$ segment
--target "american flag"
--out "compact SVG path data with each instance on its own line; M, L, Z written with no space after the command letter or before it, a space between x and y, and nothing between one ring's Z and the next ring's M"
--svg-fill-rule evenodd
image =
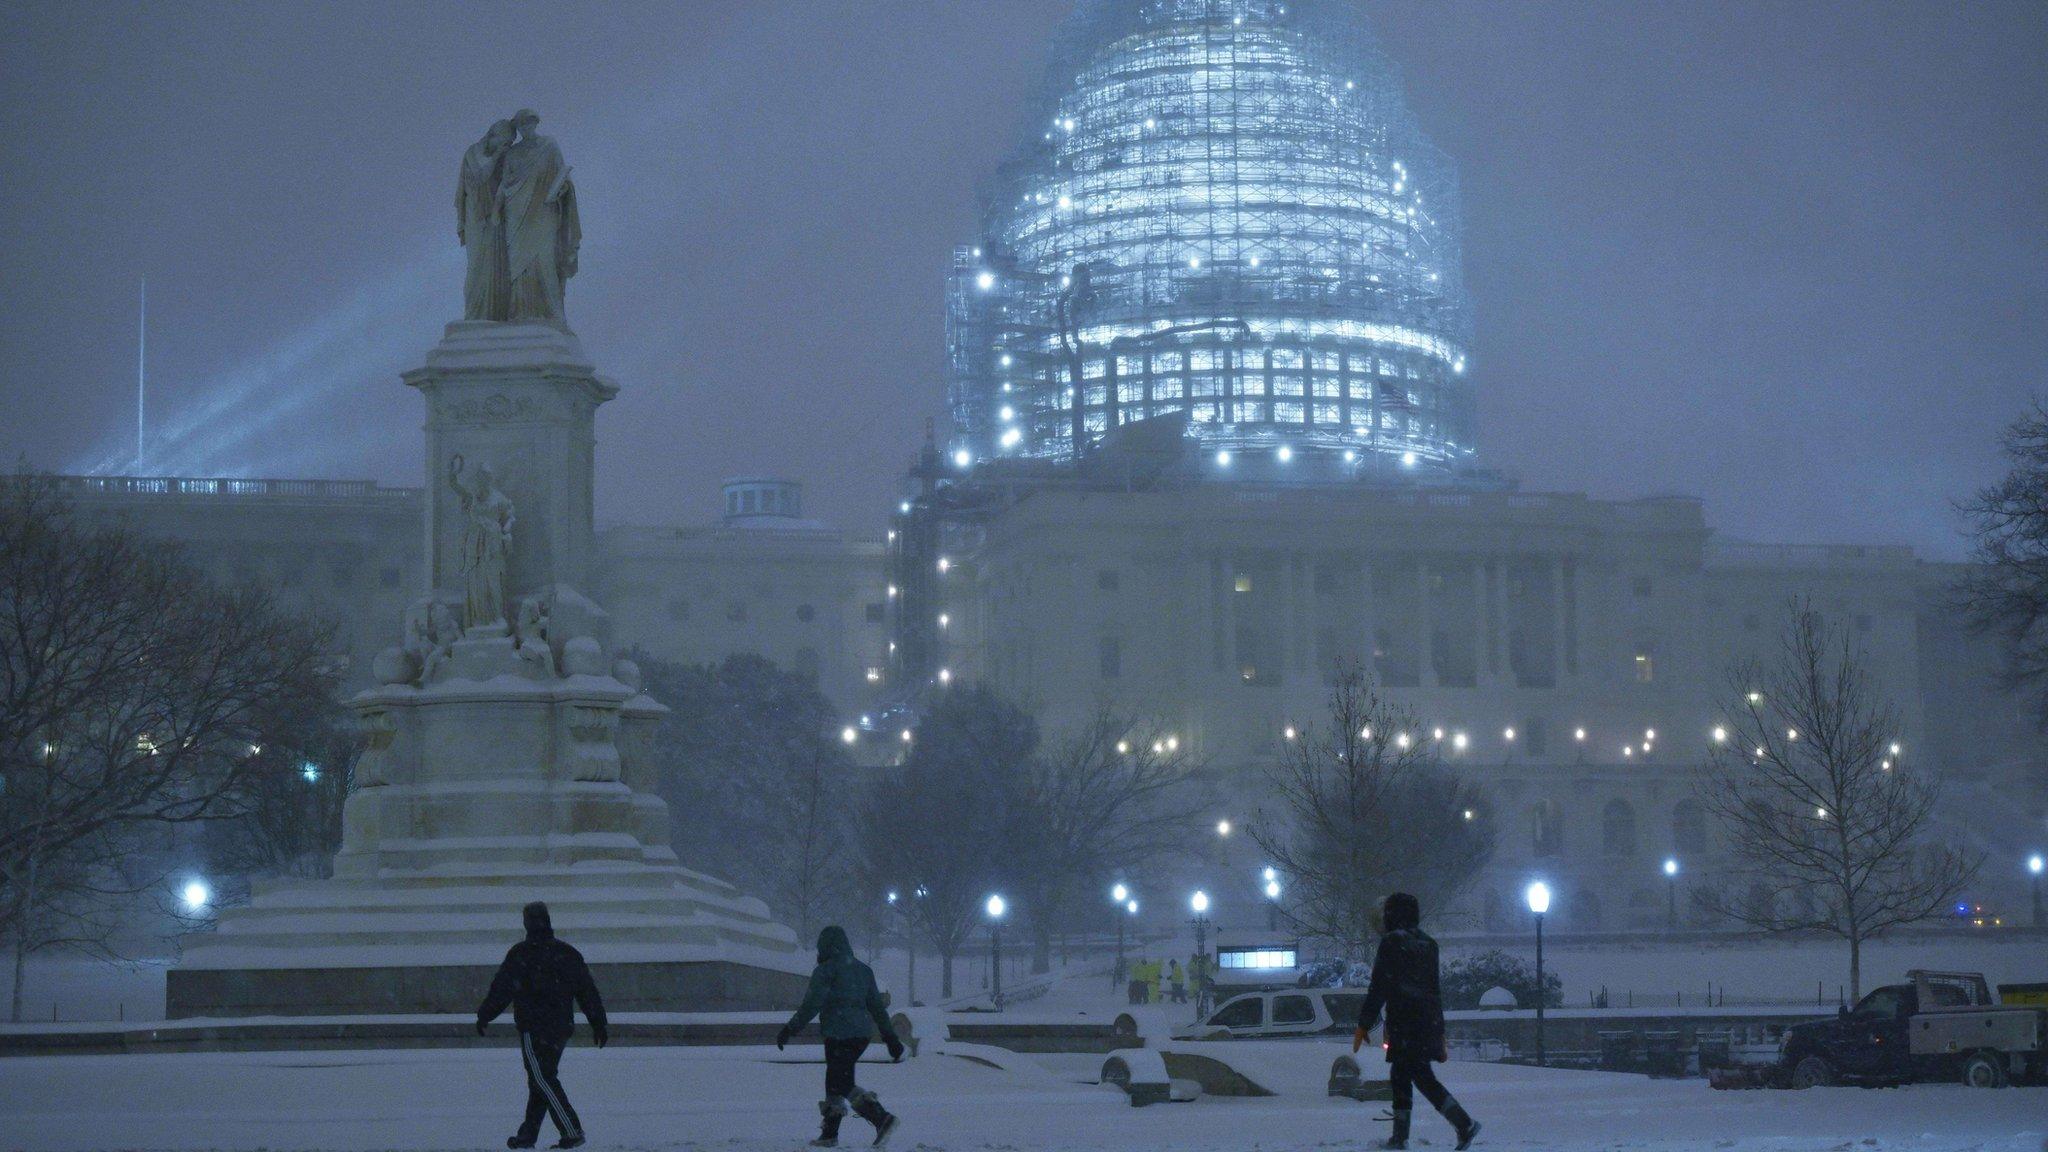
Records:
M1375 387L1382 411L1413 411L1414 407L1405 389L1389 384L1380 384Z

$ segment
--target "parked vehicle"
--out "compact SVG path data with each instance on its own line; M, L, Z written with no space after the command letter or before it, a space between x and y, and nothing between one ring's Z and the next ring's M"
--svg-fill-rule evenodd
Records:
M2048 1009L2026 1005L2001 1005L1981 974L1913 970L1907 983L1878 987L1852 1008L1844 1008L1836 1019L1794 1025L1785 1031L1777 1069L1795 1089L1839 1083L1899 1083L1916 1080L1957 1080L1975 1087L2003 1087L2012 1083L2048 1083Z
M1245 992L1223 1002L1205 1020L1176 1029L1172 1038L1180 1040L1267 1038L1337 1034L1348 1035L1356 1025L1365 994L1364 989L1303 989L1295 988Z

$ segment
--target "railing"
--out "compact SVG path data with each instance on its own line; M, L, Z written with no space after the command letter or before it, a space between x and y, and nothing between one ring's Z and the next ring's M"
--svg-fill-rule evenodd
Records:
M368 480L266 479L66 475L52 478L60 489L68 494L91 496L193 497L212 498L286 498L334 500L368 500L386 503L415 504L421 501L424 489L408 487L386 488Z
M1778 545L1710 541L1706 549L1706 563L1710 566L1756 566L1809 568L1832 567L1878 568L1911 566L1916 558L1910 546L1888 545Z

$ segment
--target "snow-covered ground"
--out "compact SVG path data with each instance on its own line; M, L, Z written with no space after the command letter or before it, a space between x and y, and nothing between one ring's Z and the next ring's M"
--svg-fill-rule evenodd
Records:
M1733 1004L1763 1001L1812 1002L1818 986L1829 1005L1847 974L1846 946L1827 941L1690 940L1678 945L1657 942L1584 944L1565 937L1546 941L1546 966L1564 979L1566 1005L1585 1005L1588 994L1605 987L1618 1008L1632 991L1639 1006L1670 1006L1681 991L1688 1006L1702 1001L1709 981ZM162 1016L165 962L120 967L72 957L44 957L30 961L24 996L24 1019L73 1021L154 1020ZM1865 946L1864 987L1900 980L1909 967L1982 971L1994 982L2048 982L2048 940L2028 933L1901 935ZM1107 955L1077 956L1061 973L1069 978L1044 998L1026 1001L1027 1011L1120 1011L1124 996L1109 986ZM957 998L981 997L987 966L986 944L980 941L956 960L955 991ZM872 959L879 978L905 1004L908 972L902 949L889 946ZM917 971L918 999L929 1005L939 1001L939 964L936 956L920 954ZM1033 981L1016 950L1007 950L1005 987L1027 986ZM1185 958L1192 950L1191 936L1166 944L1155 941L1142 951L1149 956ZM1447 962L1476 949L1449 938L1442 949ZM1533 957L1533 939L1515 951ZM1094 980L1079 978L1083 971L1099 973ZM1178 1023L1185 1010L1167 1013Z
M0 1063L0 1147L30 1149L483 1149L501 1147L525 1098L516 1052L508 1040L503 1051L407 1051L21 1058ZM1804 1092L1714 1092L1702 1082L1454 1063L1443 1072L1451 1087L1486 1125L1479 1148L1676 1152L1680 1149L1859 1152L2041 1152L2048 1137L2048 1089L1973 1090L1943 1085L1887 1090L1821 1089ZM906 1119L904 1150L1172 1149L1176 1152L1356 1148L1387 1130L1372 1118L1385 1106L1328 1099L1316 1071L1342 1046L1294 1044L1274 1066L1299 1066L1305 1082L1272 1085L1282 1094L1265 1099L1213 1099L1133 1110L1115 1090L1091 1085L1099 1057L1010 1057L1000 1068L932 1051L901 1065L863 1064L860 1078ZM596 1147L763 1152L797 1147L812 1134L822 1069L811 1050L578 1048L564 1062L563 1077ZM1417 1120L1418 1147L1447 1148L1449 1130L1432 1114ZM866 1126L850 1121L851 1145L866 1142Z

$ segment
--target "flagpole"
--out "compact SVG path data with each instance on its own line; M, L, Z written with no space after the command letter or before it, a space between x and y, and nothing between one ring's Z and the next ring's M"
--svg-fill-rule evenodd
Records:
M136 417L136 469L141 470L145 449L146 401L146 273L140 280L138 322L138 371Z

